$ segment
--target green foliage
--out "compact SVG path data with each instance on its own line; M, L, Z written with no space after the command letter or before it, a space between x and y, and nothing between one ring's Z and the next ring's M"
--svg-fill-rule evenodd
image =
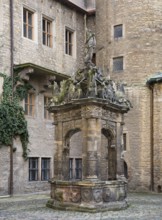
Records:
M24 115L24 111L22 107L20 106L20 102L26 95L29 89L33 88L30 84L26 83L23 82L18 76L14 77L13 81L12 82L12 78L0 73L0 77L4 77L3 89L3 93L1 98L0 109L0 145L4 145L11 146L12 144L13 138L15 138L19 135L22 144L23 150L23 156L26 160L27 158L27 151L28 151L27 147L29 140L29 136L27 126L27 122Z

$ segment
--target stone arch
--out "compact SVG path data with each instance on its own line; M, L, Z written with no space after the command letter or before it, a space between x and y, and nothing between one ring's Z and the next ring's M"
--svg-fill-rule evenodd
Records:
M115 132L112 130L104 128L102 128L101 133L102 134L101 141L101 179L104 180L115 180L116 178L116 172L117 156L116 151L115 136Z
M69 146L70 143L70 140L72 136L76 133L81 131L81 129L79 128L73 128L75 129L70 129L66 134L64 140L64 146L67 148L69 148L70 144Z
M70 167L71 165L70 160L72 160L74 164L76 161L76 159L82 159L82 130L79 128L74 128L76 129L72 129L67 132L64 138L63 158L63 161L64 179L68 179L67 180L71 178L70 175Z

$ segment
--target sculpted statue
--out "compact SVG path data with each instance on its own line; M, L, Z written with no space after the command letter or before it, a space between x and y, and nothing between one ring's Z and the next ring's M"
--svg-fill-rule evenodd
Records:
M86 37L85 48L86 46L85 64L84 68L80 69L73 73L69 79L61 81L59 86L52 76L51 81L53 88L53 97L52 101L54 105L64 104L70 102L74 99L88 98L90 97L103 99L110 103L121 105L131 108L132 106L129 100L125 98L124 84L120 83L116 84L112 79L111 81L109 76L105 77L102 68L96 67L94 63L92 63L92 59L96 44L95 34L89 29L86 29Z
M96 42L95 33L93 33L90 29L86 29L86 50L85 61L86 65L88 63L92 64L92 59L95 47L96 47Z

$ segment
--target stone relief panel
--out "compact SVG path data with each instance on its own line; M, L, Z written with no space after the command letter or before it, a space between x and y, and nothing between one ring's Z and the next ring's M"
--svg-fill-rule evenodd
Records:
M70 194L70 198L71 202L75 203L79 203L81 200L81 194L80 189L73 189Z
M93 192L93 198L96 203L98 203L102 202L102 189L94 189Z
M90 202L91 201L93 196L92 193L92 189L88 188L82 188L81 191L81 197L83 202Z
M75 109L77 110L72 110L70 113L71 118L80 118L81 116L81 109Z
M102 108L98 106L83 106L81 112L82 117L84 118L88 118L93 117L98 118L99 116L99 119L102 115Z
M116 121L117 119L117 115L119 114L112 112L110 112L110 111L106 109L102 109L102 118L107 120L108 119L111 121Z
M103 191L103 201L105 202L109 202L111 198L111 192L109 188L104 188Z

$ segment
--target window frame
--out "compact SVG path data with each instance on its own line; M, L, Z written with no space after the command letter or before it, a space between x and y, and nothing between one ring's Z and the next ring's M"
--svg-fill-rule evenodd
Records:
M123 24L117 24L119 25L114 25L113 28L113 35L114 39L123 38ZM121 27L121 34L122 35L118 36L119 30L116 29L119 27Z
M38 181L39 179L39 158L37 157L30 157L29 160L29 180L30 182L34 181ZM34 160L35 160L37 165L35 166L37 167L32 167L32 165L31 165L33 161ZM31 178L32 174L33 176L32 172L36 173L33 175L36 176L36 179Z
M27 93L27 95L24 100L24 111L26 116L29 116L34 117L35 115L35 94L33 93ZM32 99L32 103L30 103L30 95ZM31 106L31 111L30 109Z
M42 44L45 46L52 48L53 46L53 20L49 18L47 18L47 17L43 15L42 18ZM43 22L45 19L45 31L43 27ZM43 41L44 38L43 37L44 33L46 37L45 38L45 44ZM48 22L49 24L49 32L48 29ZM49 38L49 42L48 40Z
M48 181L50 178L51 168L50 170L51 158L42 157L41 160L41 181ZM44 168L42 165L44 163L42 162L46 160L47 162L47 167ZM48 178L44 178L42 177L46 176L47 174ZM43 172L48 172L45 174L43 174Z
M34 41L35 38L34 27L35 29L34 24L34 16L35 12L33 10L26 8L28 7L23 7L23 37L28 39ZM29 24L29 12L31 15L31 24ZM30 39L29 34L29 26L31 29L31 35L32 35ZM27 28L25 28L26 32L26 34L25 36L24 26ZM25 22L24 17L25 16L26 20ZM25 14L24 13L25 11Z
M112 71L115 72L123 72L124 70L124 56L116 56L118 57L113 57L112 62ZM117 59L119 63L119 59L121 59L122 63L122 65L121 64L117 64ZM123 67L122 68L118 68L116 65L121 66ZM116 60L116 64L115 64L115 60Z
M74 31L67 27L65 27L65 54L70 56L74 56Z
M82 158L78 158L78 157L76 158L69 158L69 179L81 180L82 178ZM81 167L77 167L76 163L77 161L81 161ZM80 174L79 173L79 177L77 174L78 170Z

